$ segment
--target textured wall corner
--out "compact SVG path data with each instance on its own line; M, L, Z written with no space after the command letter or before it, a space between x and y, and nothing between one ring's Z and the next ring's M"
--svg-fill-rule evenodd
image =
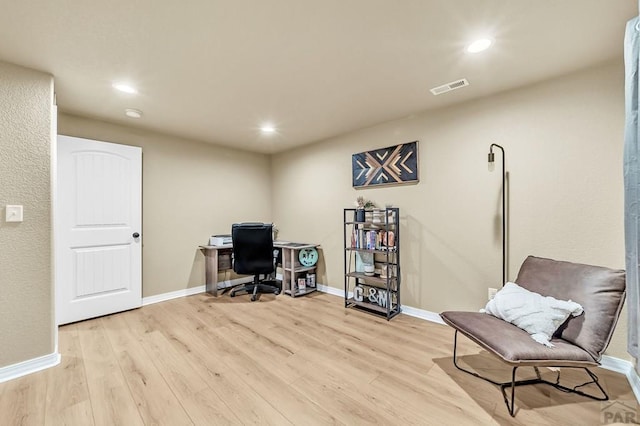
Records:
M0 351L0 367L6 366L52 353L54 348L52 307L53 303L51 253L51 194L52 76L47 74L0 62L0 340L2 347ZM24 206L24 221L20 223L8 223L4 221L6 204L19 204Z

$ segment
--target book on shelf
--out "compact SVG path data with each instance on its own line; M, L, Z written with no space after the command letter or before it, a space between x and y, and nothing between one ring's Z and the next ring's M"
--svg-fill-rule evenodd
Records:
M373 250L383 250L396 251L395 240L393 231L375 230L353 229L351 236L351 248Z

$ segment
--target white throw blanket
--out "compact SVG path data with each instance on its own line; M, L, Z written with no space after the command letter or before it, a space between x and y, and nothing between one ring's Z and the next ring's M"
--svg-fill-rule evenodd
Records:
M513 324L529 333L534 340L549 347L554 346L550 341L554 333L566 320L570 315L577 316L583 313L582 305L571 301L563 301L547 296L543 296L525 289L509 281L501 290L497 292L494 298L488 302L485 308L480 312L485 312Z

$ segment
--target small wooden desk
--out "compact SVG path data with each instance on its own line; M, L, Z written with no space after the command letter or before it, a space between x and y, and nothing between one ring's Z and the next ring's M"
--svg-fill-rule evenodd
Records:
M206 291L217 298L218 292L219 256L221 252L232 250L232 244L218 245L220 246L205 245L199 247L205 257L205 277ZM307 244L282 241L274 241L274 247L282 249L283 270L290 272L283 275L283 292L286 288L293 289L296 287L295 282L295 272L301 272L301 268L295 268L295 260L294 255L296 251L306 248L315 248L320 245L314 244ZM317 287L307 289L304 293L305 294L315 291ZM308 268L304 268L305 271L315 269L315 266ZM290 292L292 296L301 295L300 293ZM284 263L289 262L289 267ZM290 281L285 284L285 280Z

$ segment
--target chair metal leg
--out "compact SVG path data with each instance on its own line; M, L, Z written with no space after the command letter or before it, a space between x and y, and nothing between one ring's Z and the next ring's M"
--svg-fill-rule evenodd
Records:
M512 372L512 378L510 383L504 383L500 385L501 390L505 404L511 417L515 417L515 407L514 403L515 395L515 388L517 384L515 379L516 375L517 367L513 367ZM511 387L511 402L509 403L505 389L507 387Z
M541 376L539 369L537 366L535 366L533 367L536 374L537 378L541 380L542 379Z
M473 371L461 367L457 361L457 342L458 330L456 330L454 336L453 361L455 367L460 370L475 377L479 378L500 387L504 401L510 415L515 418L515 390L516 386L536 384L545 384L567 393L573 393L599 401L605 401L609 399L607 394L600 384L597 376L586 367L560 367L565 368L583 368L589 376L591 380L571 388L559 384L560 374L559 371L555 383L541 378L538 367L534 366L537 378L525 380L516 381L516 374L518 367L516 366L512 368L511 382L499 382L483 376ZM577 389L590 384L595 384L603 396L597 396L583 392ZM511 388L510 403L505 389L509 387Z
M254 283L253 292L251 297L251 301L255 301L257 298L257 292L259 285L256 278Z
M254 281L243 286L239 286L234 288L230 291L230 297L235 297L237 292L246 292L247 294L251 294L251 301L257 301L259 293L271 293L277 295L280 293L280 289L274 283L270 284L260 280L258 275L254 276Z
M454 336L453 360L454 365L456 368L473 376L479 378L495 385L500 386L504 383L498 382L490 379L470 370L465 369L458 365L457 360L457 342L458 330L456 330Z

